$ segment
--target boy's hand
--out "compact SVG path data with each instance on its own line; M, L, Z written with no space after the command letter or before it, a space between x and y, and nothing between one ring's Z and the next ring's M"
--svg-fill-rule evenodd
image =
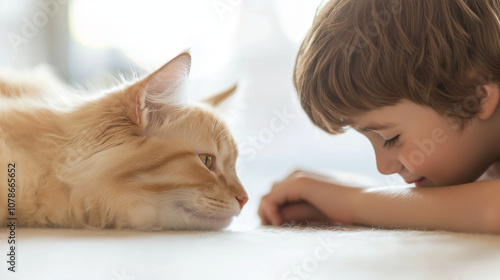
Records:
M311 205L304 201L303 194L304 188L311 184L310 173L302 171L294 171L282 181L274 183L270 192L270 193L262 197L258 212L263 225L280 225L284 223L295 219L294 214L298 215L300 208L309 208L307 212L314 212Z
M316 221L325 223L338 222L342 223L346 222L345 215L346 209L340 209L346 205L343 203L335 203L335 201L345 201L344 197L337 197L335 194L342 196L343 192L339 190L345 188L354 189L334 184L332 178L314 173L305 171L295 171L283 180L274 184L270 192L262 198L258 213L261 219L263 225L281 225L286 222L295 221L299 222L304 221ZM331 207L329 215L325 214L324 210L321 210L324 199L328 199L335 207ZM332 197L321 198L313 194L320 189L324 189L320 193L326 193ZM330 219L333 215L334 220Z
M264 196L261 201L259 212L263 224L281 225L292 220L329 222L347 224L358 224L370 226L423 228L473 232L493 233L500 234L500 205L497 200L500 195L500 179L478 182L446 187L418 188L411 186L404 187L398 186L369 188L341 186L332 178L304 171L295 171L281 182L275 183L270 193Z

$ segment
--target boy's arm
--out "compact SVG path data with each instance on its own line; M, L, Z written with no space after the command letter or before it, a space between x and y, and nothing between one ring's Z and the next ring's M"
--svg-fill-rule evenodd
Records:
M500 180L493 180L446 187L421 188L409 187L371 188L352 188L341 186L328 186L324 184L319 184L313 189L303 188L303 198L316 207L333 220L340 218L346 222L357 224L393 227L408 227L473 232L500 233Z
M343 186L323 177L317 177L307 173L295 172L281 182L275 184L271 192L263 197L259 210L259 214L264 224L271 224L280 225L286 221L281 213L290 205L306 202L325 215L334 223L356 224L393 227L408 227L473 232L500 233L500 180L485 181L455 186L426 188L404 187L370 188L360 188Z

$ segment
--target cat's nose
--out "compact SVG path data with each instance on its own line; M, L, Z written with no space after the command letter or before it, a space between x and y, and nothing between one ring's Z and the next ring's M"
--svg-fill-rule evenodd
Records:
M245 196L240 198L236 197L236 198L239 203L240 207L240 209L242 209L244 205L245 205L248 200L248 198L249 197Z

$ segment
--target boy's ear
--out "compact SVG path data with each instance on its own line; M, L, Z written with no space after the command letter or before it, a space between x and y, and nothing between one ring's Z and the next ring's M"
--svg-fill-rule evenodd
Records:
M230 88L222 92L216 94L204 99L200 100L200 102L207 104L215 108L218 107L231 96L232 96L235 91L237 87L237 85L235 85Z
M478 116L481 120L485 120L490 118L493 114L499 105L500 93L499 85L495 83L487 83L489 84L479 86L477 94L479 99L481 110Z
M191 63L191 55L186 52L179 55L156 71L132 86L131 91L128 97L129 111L129 115L132 121L136 124L146 127L149 120L148 114L161 108L165 105L174 106L184 105L187 99L186 93L181 89L187 79L189 74Z

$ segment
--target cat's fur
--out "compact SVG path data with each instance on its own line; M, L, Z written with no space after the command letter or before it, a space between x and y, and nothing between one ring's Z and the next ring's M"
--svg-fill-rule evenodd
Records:
M0 78L0 225L5 225L9 216L7 209L8 181L8 162L15 163L16 169L15 215L19 226L38 226L88 228L131 228L144 230L161 229L221 229L229 224L233 216L238 215L248 198L236 174L235 167L237 147L226 125L217 117L212 108L229 96L233 89L195 104L186 104L184 84L189 72L191 56L184 52L155 72L135 82L96 96L67 94L70 89L50 75L35 72L18 78L5 72ZM214 156L213 166L210 171L199 158L200 153Z

